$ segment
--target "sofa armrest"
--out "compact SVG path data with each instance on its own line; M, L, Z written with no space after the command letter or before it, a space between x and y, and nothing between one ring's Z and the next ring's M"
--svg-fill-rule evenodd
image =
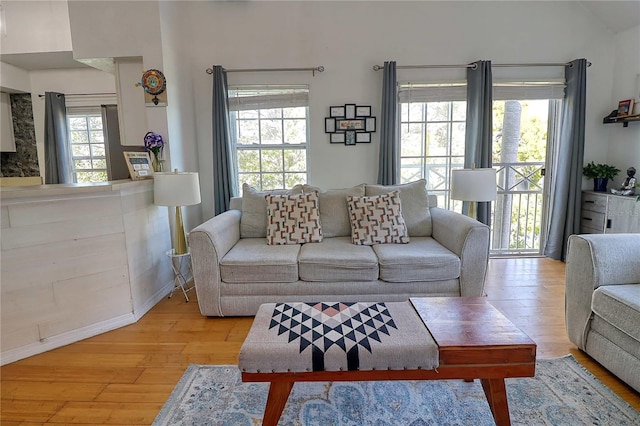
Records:
M240 239L240 222L241 212L237 210L229 210L209 220L193 229L189 234L188 238L191 254L192 266L199 307L202 314L208 316L223 316L220 306L220 286L221 282L220 267L219 262L226 254Z
M461 259L460 287L461 297L478 297L483 295L483 291L489 256L489 244L490 232L489 227L476 220L455 212L439 208L430 208L432 223L432 237L445 247L457 255Z
M640 234L595 234L593 235L573 235L569 237L566 266L565 289L565 317L567 333L570 340L581 349L585 349L587 333L592 312L591 308L593 292L600 286L640 283Z

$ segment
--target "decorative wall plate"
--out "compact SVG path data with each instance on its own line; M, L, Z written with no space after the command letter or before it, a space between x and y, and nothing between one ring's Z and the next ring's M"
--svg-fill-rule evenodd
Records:
M157 96L165 91L166 87L166 81L165 77L161 71L155 69L151 69L144 72L142 77L141 84L146 92L155 97L152 100L155 105L158 105L159 100Z

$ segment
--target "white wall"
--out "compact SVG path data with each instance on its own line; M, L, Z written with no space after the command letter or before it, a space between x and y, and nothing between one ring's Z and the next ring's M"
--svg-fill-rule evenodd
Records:
M613 76L613 84L612 97L607 104L602 104L602 117L608 115L613 109L617 108L618 101L631 98L640 102L640 25L618 34L615 38L615 64ZM640 177L640 122L633 122L626 129L620 124L613 124L603 125L606 129L606 133L602 143L608 147L607 156L602 160L617 167L622 171L616 178L612 187L620 187L626 176L626 169L632 166L639 170L635 177ZM640 114L640 110L634 113ZM640 108L639 103L636 108Z
M2 0L2 7L6 20L6 36L1 39L2 54L16 54L46 52L71 51L72 47L67 0L24 1Z
M308 73L229 73L229 84L301 83L310 85L310 118L309 183L323 187L343 187L376 180L379 133L374 134L373 143L349 147L329 144L323 125L330 105L353 103L372 106L372 113L379 118L382 73L372 71L371 67L386 60L396 60L399 65L424 64L459 64L487 58L496 63L562 62L584 57L594 64L589 68L586 142L585 157L605 159L608 148L601 143L607 132L601 125L604 105L610 102L614 58L613 35L605 30L576 2L391 2L164 2L160 4L163 41L165 64L168 74L170 103L178 103L178 110L169 109L170 128L180 128L183 163L191 167L192 158L185 153L197 153L203 196L202 210L204 219L212 216L211 77L204 70L216 63L228 68L307 67L323 65L326 71L313 77ZM462 70L432 71L411 72L399 71L398 80L465 79ZM531 75L562 75L562 69L494 69L496 78ZM196 134L191 129L191 110L195 115Z

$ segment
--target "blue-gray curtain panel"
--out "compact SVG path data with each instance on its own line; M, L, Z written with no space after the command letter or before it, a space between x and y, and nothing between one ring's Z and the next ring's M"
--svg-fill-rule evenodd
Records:
M45 149L45 184L73 183L71 166L70 162L71 158L68 136L68 132L65 97L64 94L52 92L45 92L45 137L44 141Z
M384 65L382 92L380 143L378 177L377 184L392 185L398 183L399 170L398 123L397 111L398 101L397 84L396 65L396 61L386 61Z
M492 76L491 61L480 60L474 63L475 67L467 67L467 99L466 122L465 153L464 168L492 168ZM491 202L477 202L477 220L490 226L491 218ZM463 212L468 215L469 207L469 202L463 202Z
M586 83L587 61L583 59L577 59L565 66L565 76L566 82L565 97L563 101L560 135L556 152L555 164L552 173L553 178L551 191L552 197L549 219L549 231L544 252L546 256L558 260L565 260L569 235L580 233L580 219L582 174L584 154L586 96Z
M214 196L215 211L216 215L229 210L230 198L237 195L236 168L233 152L233 143L230 134L228 94L227 74L222 66L213 66L213 92L212 96L213 156Z

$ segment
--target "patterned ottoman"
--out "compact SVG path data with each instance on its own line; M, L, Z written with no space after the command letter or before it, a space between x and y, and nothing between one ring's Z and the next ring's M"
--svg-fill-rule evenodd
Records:
M264 304L259 308L252 327L240 351L239 366L242 372L303 372L376 370L435 369L438 365L438 347L418 315L408 302L378 303L297 303Z

